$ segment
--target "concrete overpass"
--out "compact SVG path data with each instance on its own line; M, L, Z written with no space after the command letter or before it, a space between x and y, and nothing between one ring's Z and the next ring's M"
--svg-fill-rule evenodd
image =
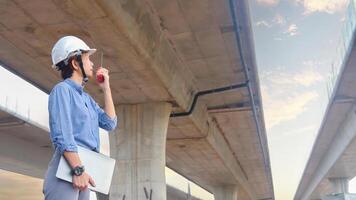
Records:
M345 37L345 55L339 75L325 115L320 129L312 149L312 151L305 169L301 180L294 198L295 200L322 199L331 194L348 193L348 181L356 176L356 103L356 92L355 88L356 82L356 40L355 42L356 13L355 0L351 0L349 8L347 26L345 33L349 35Z
M216 199L274 199L268 151L254 51L248 1L221 0L217 1L205 0L145 0L116 1L110 0L26 1L1 1L0 6L0 60L9 69L47 93L60 79L58 74L50 68L50 50L55 41L63 35L76 35L104 53L104 65L110 67L112 90L119 119L119 128L111 135L110 142L112 155L117 159L117 172L125 172L125 176L119 173L114 178L110 198L121 199L124 194L129 199L141 199L139 192L144 186L153 190L157 195L155 199L165 199L166 187L164 176L164 166L166 165L213 193ZM49 147L32 142L32 138L37 138L39 130L23 139L32 144L23 150L25 156L29 149L39 155L47 156ZM2 150L2 162L7 160L8 169L15 169L23 160ZM101 92L92 82L85 88L99 103L103 103ZM15 137L21 137L21 131L16 131L12 134L1 134L1 137L7 137L11 148L18 142ZM27 170L34 176L43 176L40 171L32 170L34 166L17 172L23 173ZM99 56L93 57L94 63L98 63ZM39 140L47 140L46 136L42 135Z

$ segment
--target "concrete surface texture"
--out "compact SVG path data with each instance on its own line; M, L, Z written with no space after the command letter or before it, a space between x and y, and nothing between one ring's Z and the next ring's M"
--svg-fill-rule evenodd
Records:
M117 161L111 188L110 195L110 199L122 199L124 195L129 199L145 199L151 196L152 199L166 199L165 164L166 155L165 157L166 138L169 116L171 112L171 104L164 103L152 103L133 105L119 105L118 116L121 121L121 126L117 129L115 134L110 134L110 150L111 154Z
M95 64L99 64L100 52L104 52L104 66L108 67L111 73L110 79L115 103L118 107L129 104L139 105L151 102L169 102L174 113L188 111L195 95L199 91L248 82L251 90L246 87L202 96L191 115L169 119L166 140L165 155L166 165L199 185L212 192L213 188L228 185L238 185L238 199L270 199L274 197L267 144L254 51L248 4L248 0L237 0L232 8L229 0L119 0L85 0L45 1L39 0L29 1L18 0L0 2L0 61L12 71L47 92L60 80L59 74L51 69L50 52L54 42L64 35L74 35L80 37L92 47L97 48L99 53L91 57ZM93 83L89 83L86 90L103 106L102 92ZM236 11L237 29L233 26L231 8ZM33 143L35 149L49 150ZM246 71L251 79L246 80ZM31 135L26 141L30 143ZM237 32L240 38L236 38Z

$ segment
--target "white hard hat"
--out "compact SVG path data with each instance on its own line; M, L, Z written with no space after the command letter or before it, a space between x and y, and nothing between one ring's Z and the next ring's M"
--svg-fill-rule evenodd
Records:
M89 53L89 54L93 54L96 50L97 49L91 49L84 41L77 37L73 36L64 36L57 41L52 50L52 54L51 54L53 66L52 67L58 70L58 68L56 65L62 61L65 61L72 56L76 55L81 53L81 51L85 51Z

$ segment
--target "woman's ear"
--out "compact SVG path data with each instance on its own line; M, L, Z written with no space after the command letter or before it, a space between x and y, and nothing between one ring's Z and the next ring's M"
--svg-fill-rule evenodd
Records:
M75 70L79 70L80 67L78 62L74 59L71 59L70 63L71 61L71 65L73 69L73 70L77 71Z

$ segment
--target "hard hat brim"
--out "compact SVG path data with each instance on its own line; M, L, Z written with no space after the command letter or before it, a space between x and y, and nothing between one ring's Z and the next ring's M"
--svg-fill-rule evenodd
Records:
M88 51L89 55L90 55L94 54L97 50L98 49L89 49Z

